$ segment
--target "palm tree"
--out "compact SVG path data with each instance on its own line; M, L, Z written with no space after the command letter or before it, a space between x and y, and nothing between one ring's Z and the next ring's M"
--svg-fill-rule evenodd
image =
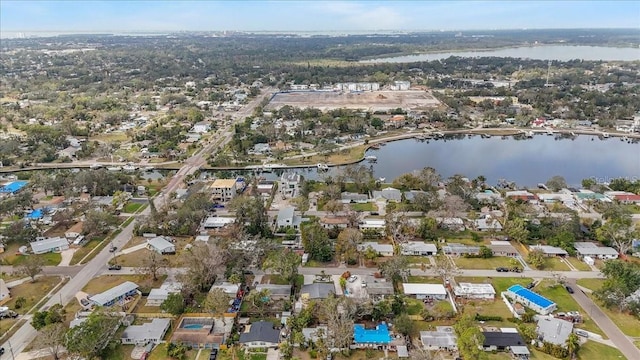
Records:
M565 343L571 359L575 359L575 358L580 347L580 340L578 336L574 333L571 333L568 337Z

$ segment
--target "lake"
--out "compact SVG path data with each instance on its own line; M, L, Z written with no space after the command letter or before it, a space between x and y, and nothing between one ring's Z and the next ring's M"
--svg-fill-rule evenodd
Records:
M362 63L404 63L440 60L448 58L452 56L465 57L502 57L525 58L537 60L547 60L566 61L576 59L591 61L629 61L640 60L640 48L622 48L595 46L572 46L550 45L546 46L518 47L493 50L461 51L434 53L410 55L366 60L359 61Z

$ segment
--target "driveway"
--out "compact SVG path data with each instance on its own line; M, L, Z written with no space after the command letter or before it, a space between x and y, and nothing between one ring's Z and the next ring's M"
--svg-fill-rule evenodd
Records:
M71 248L61 252L61 261L58 266L69 266L72 259L73 255L77 249L73 248Z
M576 290L572 296L578 303L590 316L596 324L628 359L640 359L640 350L633 343L601 310L582 290ZM578 289L578 288L573 280L568 280L574 289Z

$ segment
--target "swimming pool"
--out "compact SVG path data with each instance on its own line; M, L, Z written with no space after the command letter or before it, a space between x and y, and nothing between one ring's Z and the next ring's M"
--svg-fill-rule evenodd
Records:
M203 325L201 324L188 324L183 327L183 328L188 329L202 329L203 327Z

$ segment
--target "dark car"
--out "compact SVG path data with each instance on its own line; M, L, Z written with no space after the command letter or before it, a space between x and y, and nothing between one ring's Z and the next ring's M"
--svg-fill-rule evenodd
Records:
M569 286L565 286L566 289L568 293L573 294L574 292L573 288Z
M497 270L495 271L500 272L507 272L510 270L504 267L499 267L495 269Z
M111 270L121 270L122 266L118 264L111 264L113 265L109 265L108 269Z
M526 287L528 289L533 289L531 288L535 287L536 283L534 282L529 283Z
M218 349L212 349L210 355L209 360L216 360L218 353Z
M4 354L5 353L5 349L3 348L4 347L0 348L0 355Z
M118 249L117 248L116 246L112 246L109 250L109 252L113 253L114 252Z

